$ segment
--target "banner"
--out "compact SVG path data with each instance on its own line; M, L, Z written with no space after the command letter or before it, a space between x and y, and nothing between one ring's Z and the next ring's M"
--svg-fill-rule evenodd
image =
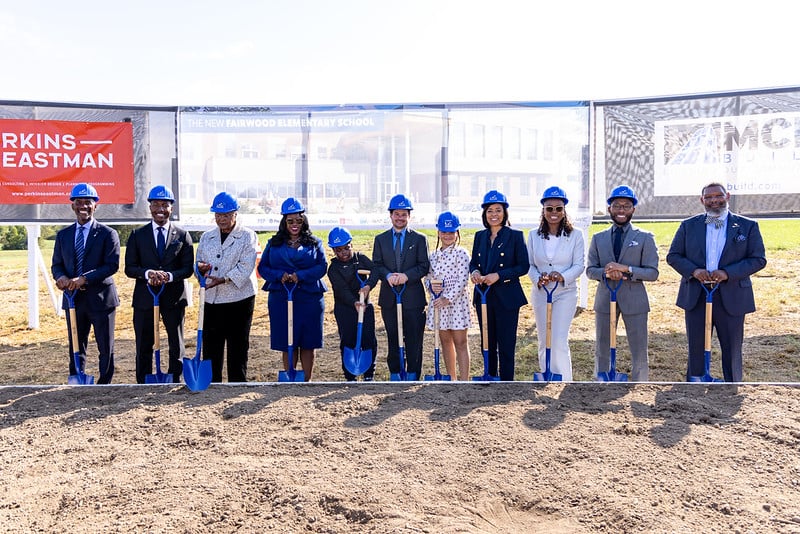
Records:
M721 182L732 195L783 195L800 193L800 181L796 180L800 172L800 112L784 112L740 116L655 121L654 148L655 161L654 172L655 196L698 195L701 187L710 182Z
M70 189L78 182L91 183L97 190L103 204L130 204L134 202L133 128L131 122L77 122L65 121L0 119L0 204L60 204L68 201Z

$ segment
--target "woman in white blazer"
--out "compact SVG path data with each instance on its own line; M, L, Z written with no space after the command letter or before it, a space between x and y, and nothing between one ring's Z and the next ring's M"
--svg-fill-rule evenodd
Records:
M554 284L559 284L552 297L551 366L551 373L561 374L564 381L573 381L571 355L568 341L569 329L577 307L577 280L584 271L584 237L582 231L573 227L566 212L567 195L559 186L546 189L541 199L542 211L540 227L529 232L527 243L530 267L528 274L534 284L531 297L537 326L540 370L545 371L547 293L543 286L552 290Z
M255 232L237 222L238 201L228 193L222 192L215 197L211 207L218 228L204 232L199 242L196 255L199 271L206 279L203 338L203 358L212 361L212 382L222 382L222 375L225 345L228 353L227 376L229 382L246 382L250 330L254 309L256 286L255 268L258 242Z

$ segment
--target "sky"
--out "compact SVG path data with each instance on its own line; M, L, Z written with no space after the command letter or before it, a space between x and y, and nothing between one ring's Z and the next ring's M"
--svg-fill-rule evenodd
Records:
M308 105L370 103L608 100L800 86L800 72L790 63L796 33L784 3L771 0L756 1L676 0L658 3L638 1L440 0L192 0L138 0L132 3L86 0L0 0L0 51L3 55L0 100L148 105Z

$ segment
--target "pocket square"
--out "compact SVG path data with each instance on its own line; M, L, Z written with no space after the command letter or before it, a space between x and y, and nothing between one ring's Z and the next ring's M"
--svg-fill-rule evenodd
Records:
M637 246L640 244L636 241L634 240L629 243L628 247L632 247Z
M746 240L746 236L742 234L737 234L735 238L735 241L740 242L742 242Z

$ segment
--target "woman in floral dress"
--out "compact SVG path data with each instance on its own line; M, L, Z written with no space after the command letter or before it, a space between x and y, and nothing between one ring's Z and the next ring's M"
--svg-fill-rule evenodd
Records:
M460 222L457 216L450 212L443 212L438 218L437 225L438 235L436 248L430 254L431 269L428 275L429 288L439 298L433 298L428 308L427 325L429 329L434 329L434 309L439 311L439 335L447 374L463 381L469 380L470 360L467 332L471 324L471 311L468 287L470 255L463 247L459 246L460 238L459 228ZM456 360L458 364L458 373L456 373ZM435 284L434 280L442 282Z

